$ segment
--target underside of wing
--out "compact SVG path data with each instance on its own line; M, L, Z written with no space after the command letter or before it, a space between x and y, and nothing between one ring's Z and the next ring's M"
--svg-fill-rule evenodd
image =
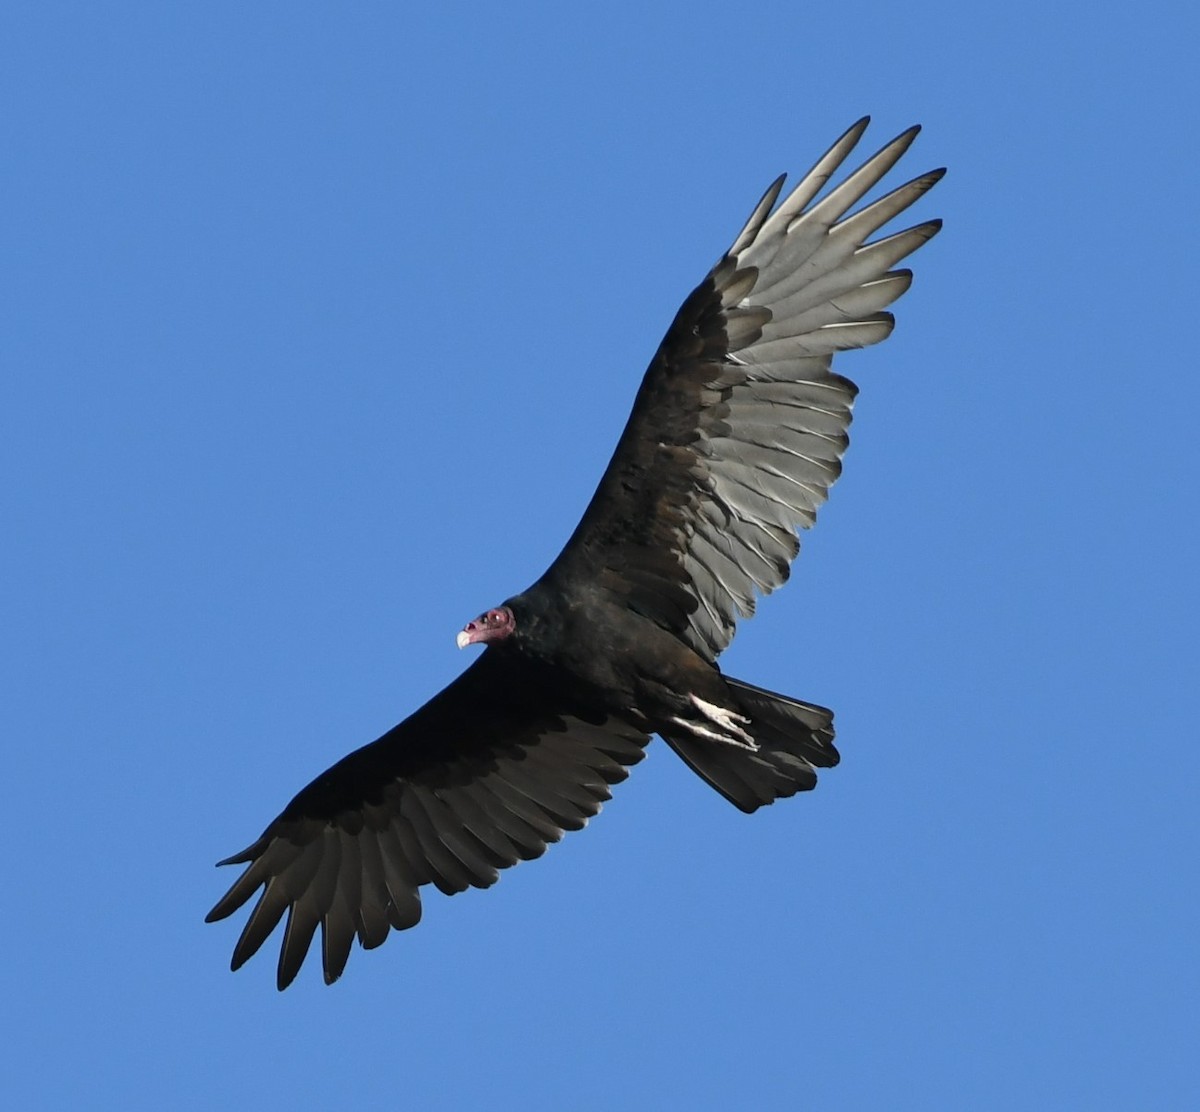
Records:
M782 585L799 550L797 530L809 527L841 469L856 386L830 369L834 352L875 344L891 333L894 318L884 310L911 285L911 271L892 267L937 233L941 222L932 221L874 240L871 236L930 189L944 172L925 173L856 211L850 211L902 156L918 133L915 127L898 136L833 188L821 193L860 139L868 122L864 119L847 131L778 205L784 178L772 184L731 247L679 311L646 372L630 418L607 470L576 532L546 576L565 588L575 578L605 587L712 661L731 641L737 618L752 615L756 597Z
M364 949L379 946L391 930L413 927L421 917L420 886L431 884L448 894L495 883L499 870L539 856L566 831L582 828L642 754L648 735L564 695L562 685L524 671L516 676L503 653L490 649L467 671L408 720L333 766L302 790L252 847L220 863L247 867L207 917L221 920L258 896L233 953L235 970L258 950L287 913L276 981L281 990L294 980L319 926L325 982L340 977L356 936Z

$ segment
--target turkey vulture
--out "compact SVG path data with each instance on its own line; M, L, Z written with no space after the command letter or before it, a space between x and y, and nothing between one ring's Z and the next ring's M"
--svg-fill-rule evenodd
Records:
M783 176L771 185L726 253L684 302L649 365L615 452L579 525L557 559L533 586L467 624L457 643L486 649L458 678L403 722L332 766L301 791L250 847L220 863L246 866L206 919L220 921L258 895L232 956L234 970L255 953L288 912L276 978L280 990L292 983L320 925L325 983L341 976L356 936L364 949L381 945L390 930L413 927L421 917L420 887L431 883L447 895L496 882L500 869L537 857L566 831L584 827L656 733L703 779L745 813L816 785L816 769L837 764L831 710L726 677L715 664L740 618L752 615L756 598L781 586L799 549L796 529L810 527L841 467L856 386L830 370L833 352L881 342L895 323L885 308L909 288L912 273L894 266L940 230L936 219L867 243L868 237L933 187L944 171L928 172L847 216L907 150L919 128L904 132L818 199L867 127L865 118L847 130L780 204Z

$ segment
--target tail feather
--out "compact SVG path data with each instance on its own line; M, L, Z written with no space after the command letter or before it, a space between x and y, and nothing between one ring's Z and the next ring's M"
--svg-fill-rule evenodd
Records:
M776 800L816 786L816 767L833 767L840 757L833 743L833 713L827 709L726 677L726 684L743 713L751 720L747 728L759 748L753 750L684 733L664 737L670 746L699 775L742 811L749 813Z

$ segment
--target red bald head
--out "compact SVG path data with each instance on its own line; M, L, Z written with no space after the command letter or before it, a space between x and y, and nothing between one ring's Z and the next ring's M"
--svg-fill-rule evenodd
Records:
M457 636L457 644L460 649L475 643L489 643L506 639L515 629L515 619L511 610L506 605L486 612L470 622L466 626Z

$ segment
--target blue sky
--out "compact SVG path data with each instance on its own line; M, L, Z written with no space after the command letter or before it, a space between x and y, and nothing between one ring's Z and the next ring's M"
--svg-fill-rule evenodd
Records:
M1200 1100L1196 792L1196 219L1196 16L1190 7L1011 4L989 10L919 0L909 5L559 5L7 4L1 19L0 515L0 684L8 774L3 1086L13 1108L833 1109L1194 1108ZM530 583L558 551L595 486L661 331L778 171L802 171L852 120L871 112L871 150L913 121L927 128L903 165L951 170L914 218L945 217L887 343L839 363L862 387L846 469L793 574L722 658L729 673L836 708L843 762L813 793L744 817L693 777L660 742L593 824L484 892L428 897L422 926L351 960L344 980L326 989L311 964L285 995L273 989L274 954L227 972L238 925L201 923L231 878L212 863L248 843L310 776L406 715L465 665L452 637L467 619Z

